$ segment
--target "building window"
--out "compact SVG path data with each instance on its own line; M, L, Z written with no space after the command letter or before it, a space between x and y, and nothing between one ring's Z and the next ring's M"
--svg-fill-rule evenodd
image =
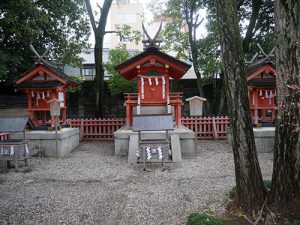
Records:
M84 80L94 80L94 78L96 74L96 70L93 68L83 68L82 71L82 75L84 76Z
M136 13L119 13L117 17L117 19L118 23L122 24L127 23L136 23Z

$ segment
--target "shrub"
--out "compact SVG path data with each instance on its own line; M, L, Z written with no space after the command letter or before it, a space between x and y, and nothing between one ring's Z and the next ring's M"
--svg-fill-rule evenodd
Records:
M213 216L203 213L192 213L188 218L186 225L224 225L224 223L219 219Z
M228 193L228 197L231 199L232 199L236 196L237 188L236 186L235 186L231 188Z
M228 193L228 197L231 199L233 199L236 195L237 190L236 186L235 186L231 188ZM264 180L263 182L266 189L269 191L271 187L271 180Z
M300 225L300 220L294 220L292 224L293 225Z

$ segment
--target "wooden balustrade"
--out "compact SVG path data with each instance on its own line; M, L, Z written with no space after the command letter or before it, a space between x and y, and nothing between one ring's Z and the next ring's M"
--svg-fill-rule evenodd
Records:
M80 140L114 140L114 132L120 128L125 125L125 118L108 118L100 119L74 118L70 118L66 121L73 127L77 127L80 128ZM182 124L195 132L197 139L227 139L227 130L229 123L229 117L182 117Z
M8 133L0 133L0 141L7 140L11 139L10 138L10 134Z

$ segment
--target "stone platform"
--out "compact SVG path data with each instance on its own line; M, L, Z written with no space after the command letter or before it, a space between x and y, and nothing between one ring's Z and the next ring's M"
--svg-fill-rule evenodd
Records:
M172 161L175 162L181 161L182 155L194 155L196 147L195 137L195 133L193 131L182 125L179 126L179 127L173 130L169 131L169 133L171 140L172 157ZM138 148L138 132L133 132L132 129L126 127L122 127L114 133L115 141L115 155L121 156L128 155L128 163L133 164L137 163L136 151ZM142 133L142 139L145 134L147 137L147 139L160 139L165 136L165 132L159 131L146 131Z
M60 130L58 130L58 152L56 152L56 138L55 131L34 130L26 132L26 138L29 142L29 147L30 155L38 155L54 157L61 157L66 155L75 149L79 144L79 128L63 128ZM23 133L11 134L11 138L14 139L22 138Z
M275 137L275 127L262 127L260 128L253 128L254 136L257 152L263 153L272 152L273 152ZM231 143L231 134L232 133L228 132L228 141L230 145Z

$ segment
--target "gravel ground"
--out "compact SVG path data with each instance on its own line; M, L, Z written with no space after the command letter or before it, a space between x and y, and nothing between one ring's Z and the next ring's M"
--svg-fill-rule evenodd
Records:
M23 172L15 173L13 169L0 174L0 224L94 224L113 225L117 224L140 225L160 225L185 224L187 217L190 213L205 210L219 214L223 213L227 191L234 185L234 175L233 156L229 146L226 141L200 141L198 147L197 156L186 158L179 164L167 164L167 171L162 171L160 165L150 165L147 172L142 172L142 165L133 166L127 165L127 158L114 156L114 148L113 143L105 142L82 142L76 150L66 157L58 159L52 158L30 158L30 172ZM268 153L259 154L264 179L270 179L272 168L272 154Z

